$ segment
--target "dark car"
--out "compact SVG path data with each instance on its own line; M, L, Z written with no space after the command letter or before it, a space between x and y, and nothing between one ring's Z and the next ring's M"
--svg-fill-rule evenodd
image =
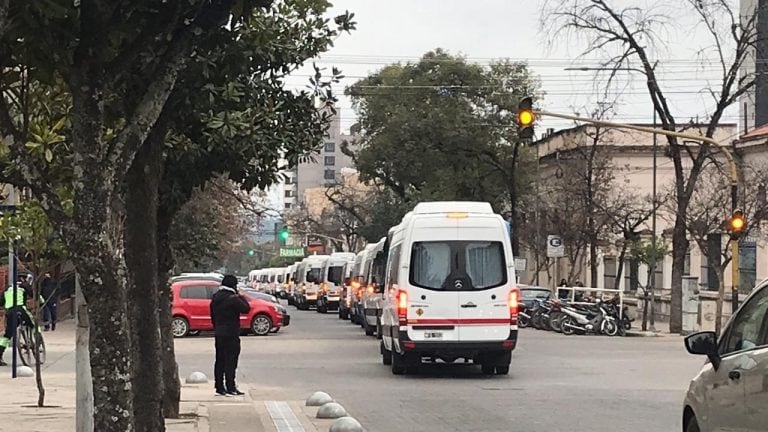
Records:
M520 302L524 304L526 308L532 308L535 303L536 299L544 301L549 300L552 296L552 291L545 287L523 285L518 286L521 295L520 298L521 298Z
M282 314L283 318L282 323L282 327L288 326L290 323L290 316L288 311L279 301L274 295L269 294L257 291L251 288L244 288L244 291L250 296L254 298L270 302L276 305ZM272 329L272 333L276 333L281 328L277 327Z

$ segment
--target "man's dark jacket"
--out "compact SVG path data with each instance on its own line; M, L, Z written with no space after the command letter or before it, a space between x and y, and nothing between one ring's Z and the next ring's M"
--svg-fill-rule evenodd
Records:
M215 336L220 337L239 337L240 333L240 314L247 314L250 310L250 306L247 300L243 297L237 294L235 290L231 288L222 286L213 296L210 306L210 313L215 332Z

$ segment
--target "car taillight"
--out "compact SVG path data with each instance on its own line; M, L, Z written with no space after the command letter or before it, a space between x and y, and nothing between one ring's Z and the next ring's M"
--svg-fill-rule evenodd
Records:
M519 291L514 287L509 294L509 302L510 320L510 324L515 325L517 324L518 313L519 307Z
M408 300L406 291L400 290L397 294L397 310L399 325L407 325L407 316Z

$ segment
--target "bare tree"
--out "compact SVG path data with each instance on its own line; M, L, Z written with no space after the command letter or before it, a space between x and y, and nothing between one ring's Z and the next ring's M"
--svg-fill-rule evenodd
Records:
M585 38L587 43L583 55L603 55L602 67L608 70L607 90L613 84L617 73L621 71L637 71L645 76L648 93L662 128L672 131L679 129L675 109L668 101L668 95L662 87L659 77L663 74L657 68L659 61L652 58L651 48L663 45L661 35L678 21L673 17L694 15L698 26L704 27L712 42L711 46L701 50L701 54L713 57L721 74L717 83L703 85L702 91L710 95L714 104L702 129L706 137L713 137L725 110L756 83L754 76L740 73L742 68L756 42L756 12L743 18L728 0L686 0L682 6L679 1L671 4L657 3L650 7L616 7L607 0L549 0L543 10L541 18L543 29L554 39L561 38L569 40L571 36ZM673 248L672 295L670 332L682 331L682 276L688 245L686 225L689 203L704 165L711 154L710 144L703 143L698 146L689 146L674 137L666 137L675 173L676 217L674 222L672 241ZM689 15L680 10L684 5L693 13ZM691 160L687 167L683 160L684 156Z
M691 197L685 221L688 233L706 259L708 268L712 269L715 276L719 294L716 303L715 331L718 335L722 328L723 301L725 294L725 285L724 272L732 260L731 245L734 240L727 231L727 221L731 214L729 186L729 178L712 163L705 166L696 189ZM747 165L742 168L744 180L740 185L742 192L742 210L748 222L742 237L746 236L758 225L757 221L766 213L765 195L759 192L765 190L766 180L759 168ZM741 281L733 281L734 286L738 286Z

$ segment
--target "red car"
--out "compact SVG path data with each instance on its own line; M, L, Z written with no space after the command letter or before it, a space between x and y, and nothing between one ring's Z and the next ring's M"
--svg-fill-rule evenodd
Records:
M173 297L172 308L172 329L174 337L178 338L204 331L214 330L210 315L210 304L212 296L220 288L220 283L215 280L184 280L172 283L171 288ZM249 314L240 316L241 327L243 335L251 333L261 336L267 335L271 330L282 326L283 318L277 306L272 303L247 296L251 307Z

